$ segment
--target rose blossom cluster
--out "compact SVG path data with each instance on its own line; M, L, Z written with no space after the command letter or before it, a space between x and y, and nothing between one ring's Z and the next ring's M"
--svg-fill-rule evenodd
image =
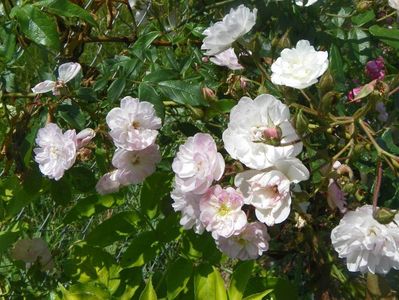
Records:
M196 233L200 234L205 230L210 232L219 248L231 257L244 260L256 258L268 249L268 242L269 238L265 225L258 222L248 223L246 213L242 210L244 199L241 192L232 187L224 188L217 184L212 186L214 181L220 180L224 172L225 164L223 157L217 150L216 143L210 135L205 133L199 133L187 139L186 143L180 146L172 165L175 175L174 188L170 195L174 201L173 208L181 213L180 224L186 229L193 228Z
M112 159L112 164L116 169L103 175L97 183L96 188L97 192L101 194L106 194L118 191L121 186L140 183L155 171L156 165L161 159L159 148L155 143L159 128L161 127L161 119L157 117L154 107L151 103L127 96L121 99L120 107L113 108L106 116L106 121L110 130L110 135L114 143L117 148Z
M214 180L221 180L224 168L224 162L221 154L217 152L216 144L209 134L199 133L189 138L185 144L180 147L172 166L175 173L174 189L171 194L174 209L182 213L180 224L186 229L194 228L196 233L201 233L205 230L211 232L219 249L231 257L243 260L256 258L268 249L269 236L266 227L282 222L287 219L291 209L291 186L309 178L309 171L296 156L302 151L302 144L290 121L290 114L287 106L273 96L264 94L253 100L244 96L231 111L228 127L223 134L224 147L231 157L238 160L250 169L236 175L234 180L235 188L212 184ZM249 223L246 214L251 212L251 205L258 221Z

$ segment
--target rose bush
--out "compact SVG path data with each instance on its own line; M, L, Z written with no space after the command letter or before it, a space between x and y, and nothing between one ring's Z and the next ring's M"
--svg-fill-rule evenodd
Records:
M0 4L0 142L0 292L5 299L393 299L398 296L399 240L398 230L399 184L399 83L397 2L392 0L363 1L272 1L266 0L244 1L133 1L11 1Z

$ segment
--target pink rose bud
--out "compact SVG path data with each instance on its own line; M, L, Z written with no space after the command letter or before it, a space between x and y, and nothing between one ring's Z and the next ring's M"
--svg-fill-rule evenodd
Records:
M382 57L378 57L377 59L367 62L366 67L366 74L373 80L377 79L380 80L384 78L385 76L385 70L384 61Z
M360 87L357 87L353 89L349 92L347 96L349 101L349 102L353 102L356 100L354 100L355 98L360 92L363 87L362 86L358 86ZM359 102L358 100L355 102Z
M94 130L90 128L86 128L78 133L76 136L77 148L81 148L85 146L94 138L96 134Z
M264 129L263 134L264 137L268 139L272 139L275 140L280 139L281 130L278 129L280 128L275 127L273 128L268 128Z

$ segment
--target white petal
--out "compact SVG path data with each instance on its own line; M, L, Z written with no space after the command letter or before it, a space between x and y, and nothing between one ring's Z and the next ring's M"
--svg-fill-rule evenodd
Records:
M40 83L36 85L32 88L32 92L37 94L41 93L45 93L53 90L55 86L56 83L53 81L49 80L45 80L45 81Z
M79 63L75 63L69 62L71 63L66 63L59 66L58 73L59 73L58 80L62 81L62 82L66 83L73 79L78 74L81 69L81 65Z

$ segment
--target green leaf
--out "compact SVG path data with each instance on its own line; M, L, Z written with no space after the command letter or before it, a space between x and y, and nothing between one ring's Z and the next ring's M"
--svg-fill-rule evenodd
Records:
M143 78L143 81L148 82L146 81L153 82L159 82L171 80L175 80L179 79L179 75L176 71L168 69L160 69L155 71L154 71L147 75Z
M0 232L0 254L2 254L8 250L11 246L18 238L21 235L20 232L13 232L7 231L9 232Z
M151 44L160 34L159 32L149 32L139 37L132 47L131 52L140 59L143 60L144 58L144 54L145 50L149 48Z
M332 75L334 79L340 82L345 82L345 76L343 70L343 62L341 54L338 46L332 44L330 48L329 54L330 58L330 70Z
M66 0L47 0L43 1L39 1L34 4L36 6L44 7L50 12L54 14L59 16L72 17L76 17L81 19L85 21L91 25L96 27L98 26L96 22L90 13L84 9L77 5Z
M158 83L158 87L162 94L176 102L182 104L196 106L208 106L208 104L202 96L200 84L187 81L177 80L172 80L168 81L163 81Z
M53 201L58 204L63 206L67 206L67 204L69 204L72 199L72 194L71 185L69 181L64 177L65 178L62 178L58 181L51 181L50 190L51 196Z
M358 26L361 26L375 19L375 15L373 10L369 10L365 12L358 15L354 16L351 18L353 23Z
M139 298L139 300L157 300L157 296L152 284L152 279L150 278L146 285L145 289L144 289Z
M220 274L216 268L205 264L198 267L194 280L194 291L196 300L207 300L214 299L223 300L227 300L226 291L224 286L224 282Z
M369 28L369 32L374 36L379 39L383 42L392 47L399 49L399 29L390 28L392 29L382 27L377 25L374 25Z
M261 292L254 294L253 294L244 298L244 300L260 300L264 299L264 297L271 293L274 290L270 289L263 292Z
M238 263L235 269L234 270L231 280L229 290L228 289L229 300L241 300L243 296L245 289L249 279L251 276L254 264L254 262L252 261L247 261L239 263Z
M370 43L368 34L364 31L358 28L354 28L349 32L348 37L349 40L353 40L352 45L352 46L355 50L355 54L358 58L360 62L365 63L367 62L368 58L368 56L364 55L365 50L371 49L370 48Z
M116 241L124 238L136 230L136 226L139 218L135 212L130 211L124 212L114 215L93 229L89 234L86 239L88 243L104 247Z
M57 112L61 118L65 120L70 126L79 130L81 130L85 128L86 120L80 107L74 104L63 104L58 106Z
M142 185L140 197L141 209L150 219L154 218L158 214L159 210L159 206L163 197L169 195L170 189L170 183L171 177L169 174L161 172L156 172L146 179Z
M94 175L92 171L84 167L75 167L70 170L69 169L68 176L70 181L72 185L77 191L82 192L89 192L89 191L94 189L96 184L96 180Z
M143 265L151 260L156 256L157 252L159 246L157 237L155 232L142 232L138 236L134 238L129 246L126 250L121 260L121 265L124 267L138 267Z
M46 14L36 7L28 4L21 7L17 6L14 7L11 12L11 16L16 18L19 24L21 30L25 35L26 37L30 39L36 43L47 47L55 51L59 50L60 43L56 25L55 20Z
M165 116L165 109L164 105L160 96L152 86L144 82L139 85L138 94L138 96L140 100L149 102L153 104L158 117L159 117L163 120Z
M174 299L178 296L180 292L184 290L190 278L193 269L193 265L190 261L180 257L176 261L172 263L168 269L166 274L167 296L168 299Z
M108 91L107 98L112 102L119 100L120 97L126 85L126 79L124 78L119 78L114 81L111 84L108 89Z
M67 290L60 284L59 285L60 290L61 290L63 295L63 299L68 300L76 300L80 299L91 300L103 300L110 299L110 295L108 291L101 287L93 283L79 283L72 286Z
M392 131L390 128L383 133L381 137L384 142L388 152L390 152L393 154L399 155L399 146L396 145L393 139L392 132Z
M367 96L373 92L375 88L376 81L375 80L371 82L367 84L366 84L362 87L360 91L355 97L353 101L356 101L366 97Z

